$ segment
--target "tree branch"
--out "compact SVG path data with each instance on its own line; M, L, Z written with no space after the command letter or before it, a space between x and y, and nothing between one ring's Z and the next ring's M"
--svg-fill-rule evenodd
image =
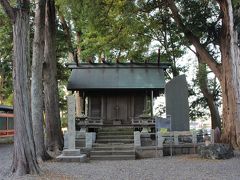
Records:
M70 27L68 26L66 21L64 17L60 12L58 9L59 18L61 22L62 26L64 32L68 47L70 53L73 53L74 49L72 45L71 35L70 31Z
M9 2L7 1L9 0L0 0L0 4L1 4L4 10L10 19L11 19L12 23L16 22L15 21L15 13L14 8L12 8Z
M179 13L178 9L175 4L173 0L165 0L165 2L172 12L172 14L173 18L179 27L183 32L187 39L193 44L196 49L197 53L198 52L202 62L208 64L208 65L212 70L218 78L220 81L221 77L221 68L222 68L221 64L217 63L217 62L209 53L200 42L199 38L194 35L188 28L186 28L182 21L182 19Z

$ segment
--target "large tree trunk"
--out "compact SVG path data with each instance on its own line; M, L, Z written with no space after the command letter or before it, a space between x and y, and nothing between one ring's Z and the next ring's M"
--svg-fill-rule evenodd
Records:
M222 141L226 143L230 143L233 147L238 148L240 147L240 81L240 74L239 76L240 68L240 64L238 63L240 56L239 48L237 45L237 32L234 32L233 27L233 16L231 0L217 0L220 6L222 13L222 26L221 31L220 38L221 64L216 61L208 52L205 48L200 42L199 38L194 35L184 24L176 6L173 0L165 0L166 3L171 10L173 15L174 19L178 25L183 31L187 39L193 44L197 51L203 63L206 63L216 76L219 79L222 90L223 108L223 130Z
M31 95L32 99L31 98L32 111L33 127L34 137L37 153L37 157L39 161L44 161L50 158L50 157L46 151L46 150L44 142L44 133L43 124L44 120L43 115L43 73L42 73L44 58L44 38L45 16L45 7L46 1L44 0L37 0L36 2L35 17L35 27L33 45L32 69Z
M13 9L7 1L0 1L9 17L11 18L13 25L13 45L14 49L13 72L14 101L14 112L15 116L14 121L14 129L15 133L14 140L14 150L12 166L12 172L18 175L23 175L28 173L32 174L39 173L39 167L37 161L34 141L32 127L31 109L30 102L30 86L29 71L30 67L29 34L30 27L29 24L29 8L30 2L27 0L17 1L22 6L17 9Z
M222 77L220 82L222 90L223 97L223 131L222 140L225 142L229 142L235 147L240 147L240 66L239 62L240 56L240 50L237 44L237 32L233 28L234 25L233 20L233 14L231 0L219 1L220 7L224 15L222 22L223 26L222 31L220 45L222 60L223 68Z
M199 62L198 69L197 77L198 79L200 89L206 101L210 111L211 119L211 123L212 129L218 128L221 129L221 120L218 109L214 100L214 94L209 90L208 85L207 75L206 64Z
M45 29L45 45L44 54L45 60L43 69L44 73L44 98L46 118L46 128L47 138L46 143L47 149L56 153L63 148L63 136L61 130L60 112L59 107L58 87L57 80L57 71L56 48L56 18L54 0L46 0L46 6Z

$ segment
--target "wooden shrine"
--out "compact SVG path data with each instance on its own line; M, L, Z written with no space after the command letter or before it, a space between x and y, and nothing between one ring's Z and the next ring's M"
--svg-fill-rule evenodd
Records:
M161 64L151 63L153 64L148 63L134 64L130 63L120 64L104 64L100 63L88 64L87 63L78 65L71 64L67 66L71 69L71 74L68 83L67 89L78 95L80 97L75 99L77 99L76 114L77 123L81 126L85 126L89 128L97 128L105 126L127 126L138 127L147 126L154 127L153 106L153 98L159 96L160 93L164 93L165 83L164 71L170 64L159 63Z

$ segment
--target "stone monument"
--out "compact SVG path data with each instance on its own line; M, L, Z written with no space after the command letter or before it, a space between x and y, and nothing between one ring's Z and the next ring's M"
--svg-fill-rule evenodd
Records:
M75 98L72 94L72 96L68 96L68 133L67 132L68 138L67 149L64 149L61 155L57 157L58 160L68 162L84 162L88 159L86 159L86 155L80 153L80 149L76 149L75 146L75 139L76 135L75 124L75 107L76 107L75 103Z
M166 84L165 90L166 106L166 114L171 116L171 131L189 131L189 113L188 94L188 89L187 85L186 76L184 75L180 75L176 77L175 77L170 81Z

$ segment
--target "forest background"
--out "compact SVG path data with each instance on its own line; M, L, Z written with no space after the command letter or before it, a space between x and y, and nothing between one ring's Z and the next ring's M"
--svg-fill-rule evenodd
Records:
M65 66L66 62L114 63L137 62L147 63L152 62L171 62L171 67L165 72L166 77L170 79L182 73L186 73L189 68L185 61L195 60L196 75L188 74L192 80L189 86L190 104L191 110L190 115L192 120L209 114L211 118L212 129L218 127L222 130L222 141L229 143L234 147L239 147L240 143L240 88L239 63L240 51L239 47L240 31L240 6L238 0L210 0L198 1L192 0L188 1L180 0L137 0L133 1L123 0L85 0L81 1L75 0L38 0L34 1L24 0L11 1L1 0L2 9L0 11L0 59L1 63L0 70L0 104L14 105L15 117L15 131L18 135L14 143L19 149L15 148L12 170L20 174L25 174L25 169L16 159L21 156L34 156L34 143L38 148L37 156L43 160L48 159L43 140L43 126L46 126L47 137L46 150L56 152L62 149L63 140L61 134L60 113L65 120L66 108L66 82L70 73ZM31 172L38 172L37 162L32 157L26 160L32 159L32 164L25 167ZM30 145L30 150L24 154L20 147L25 150L26 143ZM182 58L188 52L193 53L195 57ZM220 116L219 109L221 105L222 116ZM205 111L208 107L209 112Z

